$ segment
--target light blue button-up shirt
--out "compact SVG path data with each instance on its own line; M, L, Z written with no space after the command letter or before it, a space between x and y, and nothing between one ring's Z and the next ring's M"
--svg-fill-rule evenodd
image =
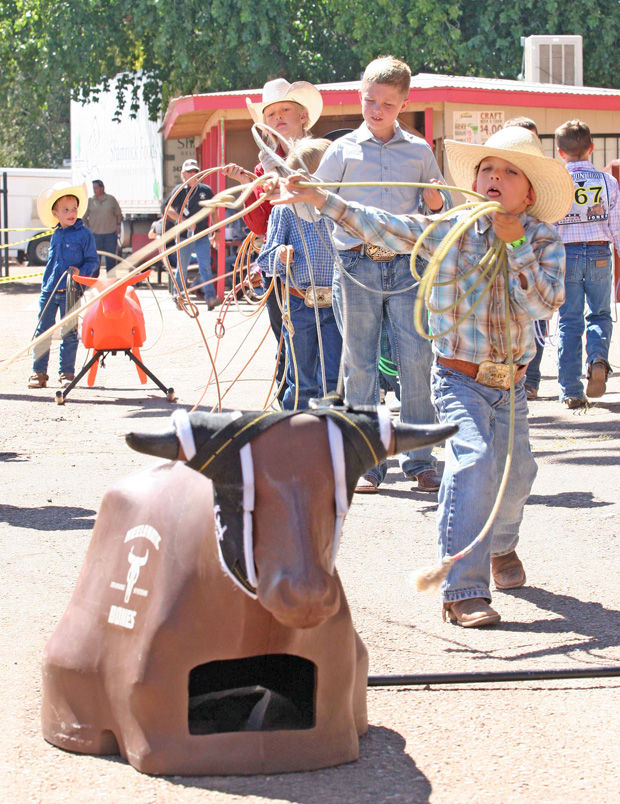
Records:
M327 150L315 174L316 180L329 182L427 182L431 179L443 179L432 151L426 141L404 130L396 122L394 136L386 143L374 137L364 121L359 128L335 141ZM382 209L395 214L409 214L415 212L429 212L422 200L422 190L414 187L383 186L379 187L344 187L331 190L345 199ZM340 227L336 227L334 235L335 244L339 250L346 250L358 245L360 241Z

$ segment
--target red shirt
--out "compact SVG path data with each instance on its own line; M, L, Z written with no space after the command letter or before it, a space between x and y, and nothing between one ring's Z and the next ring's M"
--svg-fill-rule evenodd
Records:
M252 232L258 235L265 235L267 231L269 217L272 209L272 205L267 199L261 205L257 207L251 212L244 216L243 220ZM245 202L246 207L252 204L264 194L264 189L261 187L256 187L248 197ZM260 161L254 169L256 176L262 176L265 172ZM284 157L284 152L280 144L275 151L279 156Z

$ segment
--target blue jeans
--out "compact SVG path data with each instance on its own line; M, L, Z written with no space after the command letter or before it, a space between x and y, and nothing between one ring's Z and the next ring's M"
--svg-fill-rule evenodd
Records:
M66 308L66 292L41 292L39 303L39 319L35 333L36 338L55 324L57 311L61 319L65 316ZM73 374L75 370L75 364L78 345L77 327L74 321L71 329L61 328L61 340L59 354L59 373ZM50 340L42 342L33 349L33 373L47 373L50 345Z
M295 371L293 363L293 350L297 367L298 381L298 398L297 409L306 409L310 398L323 396L323 390L317 331L314 308L306 306L303 299L290 294L289 301L291 322L295 331L292 337L283 322L284 341L288 360L286 377L287 383L282 404L285 410L295 409ZM325 370L326 392L335 391L337 387L342 345L342 339L334 315L332 307L318 308Z
M389 321L386 317L383 322L380 350L382 359L392 364L389 368L395 368L392 358L393 348L392 346L393 336L390 328ZM393 391L397 399L400 400L400 388L398 376L383 370L380 363L379 372L379 387L386 392Z
M432 374L432 397L440 422L458 424L459 432L446 442L444 470L440 489L437 515L439 556L454 555L466 547L480 532L488 517L495 501L502 476L507 451L509 428L509 391L489 388L458 372L435 364ZM498 513L489 534L473 552L456 562L442 585L443 600L448 602L477 597L490 599L490 557L504 555L515 549L524 508L537 472L537 467L530 449L525 388L523 378L515 385L515 425L512 461L506 488Z
M430 372L432 357L430 342L418 334L414 326L413 309L417 292L409 267L410 261L409 255L398 255L390 262L375 262L355 251L341 251L340 255L345 270L366 287L361 287L336 269L334 274L333 293L335 315L343 337L345 398L350 405L377 405L379 398L378 367L383 319L387 317L393 334L392 359L397 367L401 392L401 422L425 425L434 422L435 416L430 397ZM399 462L402 470L408 478L436 466L430 446L400 455ZM387 466L385 462L372 468L368 473L380 483L385 477ZM406 292L389 295L389 291L402 290L408 288Z
M203 285L201 289L204 293L205 299L213 298L216 296L211 268L211 248L208 236L204 236L190 244L180 248L179 253L178 261L180 265L175 272L175 280L181 290L183 286L180 279L180 271L186 284L187 282L187 273L192 253L196 254L198 262L199 276L199 281L195 283Z
M540 367L544 350L544 339L548 333L548 324L547 320L538 320L533 322L535 334L536 354L527 367L525 378L525 387L538 390L541 379L541 374Z
M117 235L115 231L110 233L98 234L94 235L96 247L97 251L105 251L113 254L117 254ZM109 256L105 256L105 263L106 271L108 271L116 266L117 260Z
M612 261L609 245L566 244L565 300L559 311L559 344L558 353L559 363L558 378L560 386L560 400L571 397L584 398L584 387L581 380L583 367L582 338L585 328L586 336L586 362L589 364L600 358L608 365L608 355L613 326L611 316Z

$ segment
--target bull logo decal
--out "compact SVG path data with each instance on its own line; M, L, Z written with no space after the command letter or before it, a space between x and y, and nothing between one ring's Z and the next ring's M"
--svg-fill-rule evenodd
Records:
M110 588L124 593L123 602L127 606L133 594L140 597L147 597L149 593L147 589L142 588L136 585L139 579L141 569L147 564L151 550L146 547L146 552L142 555L135 553L133 544L127 558L129 566L124 584L114 581L110 582ZM150 542L158 552L160 548L161 537L154 527L144 524L129 529L124 538L124 543L143 538ZM135 624L137 611L117 605L111 605L108 618L109 623L132 630Z
M128 603L135 585L138 579L141 567L145 565L148 560L149 554L148 548L144 556L138 556L133 553L133 546L128 556L128 561L130 565L127 575L124 598L124 602Z

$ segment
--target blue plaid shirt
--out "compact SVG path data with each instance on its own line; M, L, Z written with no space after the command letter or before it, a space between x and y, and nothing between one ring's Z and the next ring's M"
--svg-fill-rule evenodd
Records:
M464 294L478 278L479 272L475 271L468 277L464 276L479 262L495 238L490 218L485 215L468 229L448 253L437 275L431 298L431 307L441 310L455 303L454 309L430 315L431 332L443 332L453 325L457 318L464 318L457 329L433 342L434 352L445 357L479 363L485 360L504 363L508 357L505 339L504 277L500 273L478 307L471 311L486 286L484 282L466 299ZM528 241L516 249L508 249L508 290L510 302L509 310L513 359L518 364L528 363L535 355L535 340L532 320L549 318L564 301L565 250L561 240L554 227L522 213L521 218ZM433 217L418 215L392 215L382 210L344 201L338 196L326 192L327 199L321 212L364 242L386 247L402 253L411 251L419 235L433 221ZM442 222L424 242L419 255L428 260L450 229L465 213L456 213L453 217ZM525 277L528 289L521 288L519 274Z
M331 286L333 281L334 251L331 239L332 223L323 218L310 222L296 217L295 212L288 206L274 206L270 215L265 242L256 261L265 275L271 276L275 273L284 279L287 266L280 261L280 247L284 245L292 245L294 249L294 257L291 263L292 281L299 290L304 290L311 285L310 273L304 243L306 244L316 286Z

